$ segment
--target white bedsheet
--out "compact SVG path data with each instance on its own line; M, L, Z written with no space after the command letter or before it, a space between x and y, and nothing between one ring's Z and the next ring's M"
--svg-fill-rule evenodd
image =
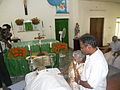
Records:
M70 87L66 81L63 76L57 74L60 73L59 69L55 68L50 68L52 69L48 69L42 70L38 72L40 74L36 75L36 71L30 73L26 75L25 79L26 85L25 90L71 90L71 88Z

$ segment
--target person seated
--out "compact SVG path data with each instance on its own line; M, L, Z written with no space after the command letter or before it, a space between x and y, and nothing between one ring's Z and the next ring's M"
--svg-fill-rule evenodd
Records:
M120 42L118 41L118 37L117 36L113 36L112 39L112 41L109 46L109 52L104 54L107 61L109 65L112 65L117 57L120 55Z
M80 77L80 76L82 73L82 72L84 65L85 60L85 56L86 55L82 54L83 53L79 50L75 51L73 53L73 59L70 64L68 68L68 69L61 73L60 74L60 75L64 75L63 76L67 74L68 74L68 80L67 80L69 84L72 89L73 90L80 90L79 86L80 87L75 81L78 81Z

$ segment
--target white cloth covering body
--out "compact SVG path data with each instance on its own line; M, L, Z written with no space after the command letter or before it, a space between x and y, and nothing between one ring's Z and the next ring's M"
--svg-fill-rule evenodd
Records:
M106 77L108 73L108 66L106 61L102 52L98 49L98 50L91 55L89 55L91 56L87 55L86 60L84 66L83 72L81 76L81 80L83 81L87 81L92 88L93 86L93 89L89 89L84 87L80 85L80 90L106 90Z
M56 68L50 68L52 69L47 69L39 71L38 70L38 74L37 76L36 71L30 73L26 75L25 79L26 85L25 90L71 90L70 86L68 84L64 78L63 76L57 74L61 72Z

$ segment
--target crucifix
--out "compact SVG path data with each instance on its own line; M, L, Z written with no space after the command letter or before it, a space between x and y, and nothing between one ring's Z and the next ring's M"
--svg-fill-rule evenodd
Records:
M22 3L24 3L25 15L28 15L27 4L27 0L23 0L25 1Z

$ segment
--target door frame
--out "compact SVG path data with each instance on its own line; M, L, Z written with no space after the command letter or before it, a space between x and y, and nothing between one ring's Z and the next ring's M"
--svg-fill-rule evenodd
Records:
M64 42L68 44L69 47L69 19L67 18L62 18L60 19L55 19L55 28L56 40L60 40L57 38L60 37L59 32L60 31L64 28L64 24L62 27L61 25L61 29L57 30L56 20L62 20L60 21L64 20L67 21L67 26L65 27L66 29L66 35L63 41Z

